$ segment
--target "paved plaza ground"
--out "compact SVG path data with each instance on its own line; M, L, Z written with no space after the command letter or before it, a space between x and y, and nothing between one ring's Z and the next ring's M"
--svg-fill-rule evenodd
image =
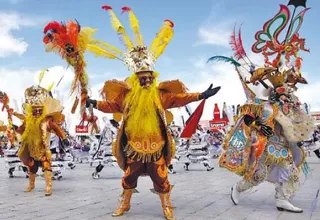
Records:
M129 219L136 220L150 220L163 219L159 197L149 191L153 187L149 177L140 177L137 190L140 192L133 195L130 211L121 217L113 218L111 214L118 204L118 200L121 189L120 184L122 173L118 167L106 167L101 173L101 179L92 179L91 174L95 169L87 164L78 164L74 170L66 169L62 180L53 181L53 195L49 197L44 197L44 179L39 176L36 180L36 189L30 193L23 192L28 182L23 173L19 171L15 172L16 177L10 179L4 166L4 159L0 157L0 219L21 220L54 220L61 219L88 220L95 219L100 220L112 219L125 220ZM293 199L293 204L304 209L304 214L294 214L286 212L278 212L275 207L274 194L274 186L269 183L264 183L248 192L242 194L239 206L234 206L230 199L230 187L240 178L226 170L218 167L209 173L201 164L190 165L190 171L186 172L180 164L176 166L177 174L170 174L170 182L175 185L172 194L172 201L176 207L175 212L176 218L180 220L204 220L208 219L223 220L320 220L320 203L315 209L311 207L320 186L320 160L314 156L308 159L313 174L306 180L303 176L301 189Z

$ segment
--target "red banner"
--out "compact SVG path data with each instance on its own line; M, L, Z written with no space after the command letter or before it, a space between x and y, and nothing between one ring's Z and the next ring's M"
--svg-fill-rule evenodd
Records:
M87 133L89 132L88 126L80 125L76 125L75 131L77 132L75 133L82 133L80 134Z

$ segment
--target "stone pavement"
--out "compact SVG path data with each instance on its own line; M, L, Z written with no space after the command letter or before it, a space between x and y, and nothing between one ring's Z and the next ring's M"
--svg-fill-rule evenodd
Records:
M105 167L101 174L101 179L92 179L91 174L95 169L87 164L78 164L74 170L66 169L63 179L53 181L53 195L49 197L44 197L44 180L41 176L36 178L36 189L30 193L23 192L28 182L23 173L18 171L15 172L16 177L10 179L4 166L4 159L0 157L0 219L21 220L39 219L44 220L70 219L79 220L103 220L109 219L128 220L143 219L150 220L163 219L160 201L157 196L149 191L152 186L150 177L140 177L138 185L139 193L133 195L131 209L124 216L116 218L111 217L111 214L118 204L118 197L121 192L120 184L122 173L118 167ZM190 220L205 220L209 219L220 220L320 220L320 210L318 206L313 212L311 207L320 186L320 161L314 156L308 158L313 174L306 180L302 177L302 185L300 190L293 199L293 204L305 209L303 214L294 214L286 212L278 212L275 207L274 200L274 186L269 183L264 183L248 192L242 194L239 206L234 206L230 199L230 187L240 178L233 174L216 166L215 170L207 172L202 165L190 165L190 172L185 172L181 164L176 166L177 174L170 175L171 183L175 185L172 195L173 204L177 207L175 213L177 219Z

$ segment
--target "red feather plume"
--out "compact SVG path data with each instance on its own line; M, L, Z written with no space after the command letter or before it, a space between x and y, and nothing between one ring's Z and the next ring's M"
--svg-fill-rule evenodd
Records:
M131 11L131 8L126 6L125 6L123 7L122 8L122 13L127 11Z
M238 36L238 42L237 42L239 49L240 54L244 57L244 56L248 57L247 56L246 52L243 46L241 31L241 24L239 29Z
M112 7L108 5L105 5L101 7L102 9L107 10L112 10Z
M55 21L48 23L44 28L43 32L46 33L50 30L52 31L53 30L56 32L62 32L64 30L64 26L60 23Z
M172 28L173 26L174 28L174 24L171 20L167 19L163 21L168 22L169 22Z
M242 59L244 58L241 52L241 48L239 46L238 41L236 37L236 25L235 25L232 33L230 37L230 41L229 44L230 44L232 49L234 52L234 56L236 60Z

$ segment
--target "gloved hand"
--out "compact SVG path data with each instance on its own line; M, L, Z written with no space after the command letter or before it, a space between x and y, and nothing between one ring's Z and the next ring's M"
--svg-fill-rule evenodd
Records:
M68 139L65 139L61 142L63 142L64 146L67 146L65 147L70 146L70 143Z
M93 108L97 108L97 100L93 100L89 98L86 100L86 108L89 108L90 106L91 103L93 106Z
M261 132L264 136L269 137L274 135L273 129L270 126L263 124L260 122L258 116L257 118L253 118L255 117L249 115L245 115L244 118L244 123L248 126L249 126L254 123L255 128Z
M258 125L260 126L260 130L259 130L264 136L269 137L274 135L273 129L269 126L262 124L263 125Z
M221 87L220 86L213 88L212 89L213 85L212 83L207 90L200 94L199 98L200 100L202 99L206 99L214 95L219 91Z

